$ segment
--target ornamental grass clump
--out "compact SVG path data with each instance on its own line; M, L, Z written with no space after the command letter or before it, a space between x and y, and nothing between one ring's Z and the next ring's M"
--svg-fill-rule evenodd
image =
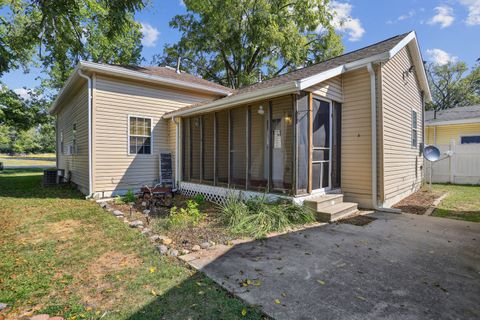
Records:
M280 200L273 202L268 201L265 197L256 197L244 200L239 196L231 194L227 198L225 203L221 208L222 216L230 231L234 234L250 236L256 238L260 238L265 236L269 233L282 231L296 224L303 224L315 221L313 213L304 207L286 200Z

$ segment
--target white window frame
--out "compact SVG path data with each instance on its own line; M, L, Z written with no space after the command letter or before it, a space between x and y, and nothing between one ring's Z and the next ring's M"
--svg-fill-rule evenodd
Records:
M419 144L418 141L418 112L414 109L412 107L411 112L411 137L410 144L412 149L417 149ZM416 121L416 127L414 127L413 122L413 113L415 113ZM416 138L415 145L413 145L414 130L415 132Z
M151 117L139 115L130 115L129 113L128 117L127 122L127 154L130 156L144 156L149 157L153 155L154 153L153 147L154 145L154 125L153 118ZM151 121L150 140L150 153L148 154L144 154L130 153L130 119L132 118L137 118L148 119Z
M468 145L473 144L475 145L480 144L480 143L462 143L462 138L465 137L473 137L480 136L480 132L479 134L463 134L459 136L459 144L464 145Z

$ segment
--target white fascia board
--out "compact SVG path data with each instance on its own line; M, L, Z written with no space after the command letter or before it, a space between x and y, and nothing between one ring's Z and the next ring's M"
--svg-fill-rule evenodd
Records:
M480 123L480 118L470 118L468 119L448 120L441 121L430 120L426 120L425 123L426 126L431 127L441 125L448 125L463 124Z
M370 63L376 63L388 60L389 55L387 51L384 53L378 54L373 56L342 65L337 67L320 73L313 76L302 79L297 82L299 82L300 90L303 90L316 84L342 74L346 72L365 67Z
M205 105L182 111L181 109L177 111L162 116L167 119L174 117L188 115L194 115L202 113L215 111L230 107L241 104L244 104L256 101L260 99L267 99L286 94L294 93L300 91L299 86L297 81L292 81L282 85L264 89L231 97L223 98L220 99Z
M328 70L324 72L302 79L298 81L300 90L303 90L316 84L339 75L343 73L344 71L344 65Z
M141 72L108 65L95 63L91 62L82 61L81 66L91 71L104 73L117 76L121 76L134 79L145 80L178 87L211 93L227 96L231 94L230 91L203 85L180 80L173 79L155 75L147 74Z
M420 79L420 81L426 95L427 102L432 102L431 92L429 86L425 68L423 61L422 55L420 50L416 34L413 30L393 48L389 52L389 59L390 59L406 46L414 39L413 43L415 54L416 52L416 57L417 63L420 67L422 71L417 73Z
M53 115L55 112L58 106L58 104L64 92L68 90L68 89L72 84L74 82L73 79L77 77L78 71L80 67L80 62L75 68L74 70L65 83L65 84L59 92L56 97L54 101L48 111L49 114Z
M74 70L65 83L63 87L59 92L51 107L48 112L54 114L63 95L74 82L74 79L77 78L78 70L83 70L87 72L97 72L110 75L124 77L132 79L148 81L187 89L227 96L232 93L229 91L180 80L172 79L164 77L146 74L136 71L123 69L118 67L96 63L85 61L79 62Z

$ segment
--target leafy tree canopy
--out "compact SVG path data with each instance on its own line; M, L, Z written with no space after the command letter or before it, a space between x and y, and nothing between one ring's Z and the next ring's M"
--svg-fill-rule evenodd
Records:
M175 16L170 23L171 27L179 30L183 34L177 44L165 46L163 55L157 55L154 59L155 63L175 65L180 56L182 69L205 78L233 88L237 88L259 81L260 71L270 77L341 54L343 50L340 36L336 34L332 25L332 13L326 0L184 0L187 13Z
M141 58L141 36L139 23L134 21L134 12L143 8L145 0L47 0L0 0L0 9L8 7L8 14L4 17L0 17L0 76L10 70L22 67L27 69L31 62L38 63L48 76L44 86L52 88L60 88L79 60L86 60L109 63L139 63Z
M431 63L427 66L427 71L433 102L427 106L427 109L439 110L471 105L480 104L480 61L470 70L464 62L449 63L444 65L440 65Z

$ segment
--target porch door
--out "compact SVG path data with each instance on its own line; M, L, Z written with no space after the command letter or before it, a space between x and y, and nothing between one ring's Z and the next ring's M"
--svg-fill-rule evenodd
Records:
M313 99L312 140L313 147L312 154L312 190L326 190L331 188L331 162L332 130L331 122L332 116L332 109L331 102L318 99Z

